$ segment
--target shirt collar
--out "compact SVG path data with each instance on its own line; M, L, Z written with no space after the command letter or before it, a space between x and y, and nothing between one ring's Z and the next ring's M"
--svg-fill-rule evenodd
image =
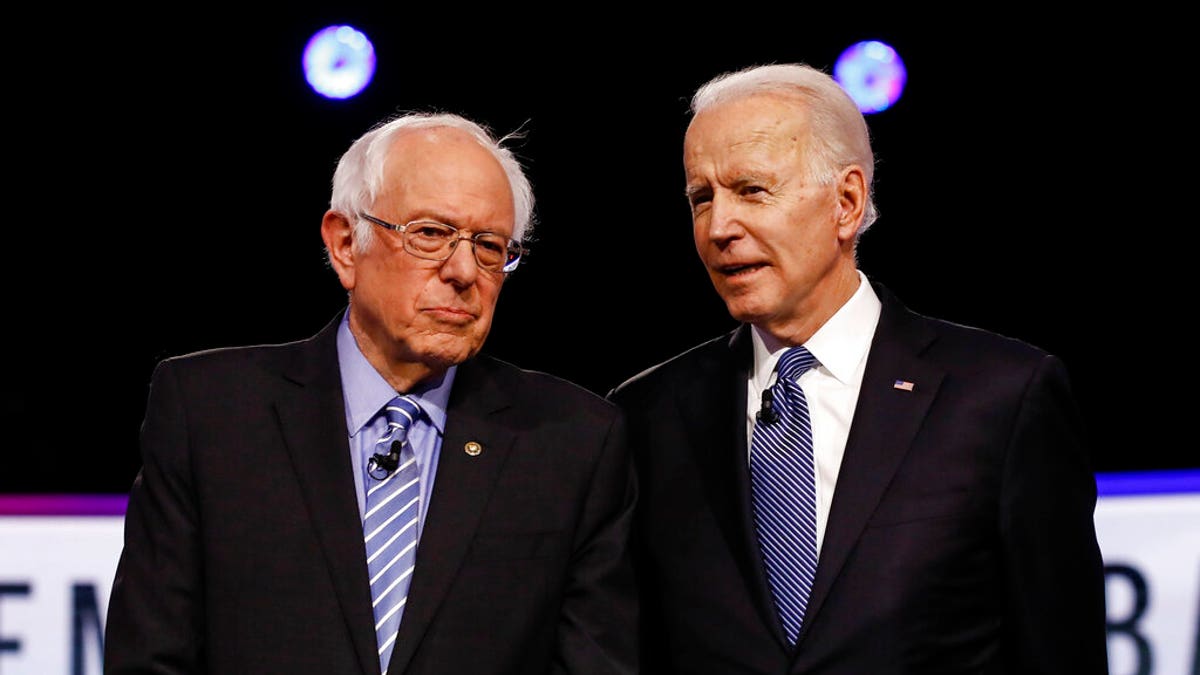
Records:
M361 351L349 328L347 310L338 329L337 340L338 357L345 402L346 425L351 437L356 436L397 393L368 361ZM427 417L440 434L445 432L446 410L457 366L452 366L439 380L407 393L417 401Z
M860 285L850 299L803 344L816 358L823 369L839 381L845 383L854 381L854 376L869 350L881 309L881 303L865 274L859 270ZM755 389L760 391L769 385L776 363L789 346L755 327L751 330L754 358L754 364L751 381Z

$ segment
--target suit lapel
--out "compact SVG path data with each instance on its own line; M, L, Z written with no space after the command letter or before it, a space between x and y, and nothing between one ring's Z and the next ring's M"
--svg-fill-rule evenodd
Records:
M316 336L293 347L292 360L282 366L284 377L296 385L279 397L275 404L283 437L308 508L308 513L328 564L331 580L363 673L379 672L374 636L373 619L360 517L356 500L336 344L340 316Z
M473 359L458 366L447 414L446 430L441 447L434 488L417 554L416 566L404 614L389 666L389 672L404 672L463 562L495 483L515 440L515 435L495 413L509 406L510 398L486 360ZM476 442L482 450L477 454L468 454L466 447Z
M747 382L753 359L749 325L743 325L732 333L729 340L717 343L709 358L700 361L695 379L679 389L679 404L705 485L714 514L755 605L767 626L771 626L778 639L783 640L782 628L774 608L754 528L746 436Z
M852 550L857 543L891 479L899 467L921 425L944 376L944 372L922 361L918 355L934 338L932 331L885 289L877 284L876 289L884 304L879 325L869 353L861 389L839 473L804 624L798 642L803 640ZM896 381L914 383L911 391L895 388Z

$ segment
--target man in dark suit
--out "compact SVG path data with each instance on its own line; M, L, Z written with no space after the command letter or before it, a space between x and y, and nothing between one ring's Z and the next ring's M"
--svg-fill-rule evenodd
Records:
M376 127L357 140L339 161L321 230L329 260L349 295L349 307L313 338L287 344L220 349L165 360L155 369L141 439L143 466L131 491L125 539L108 610L105 661L107 673L399 674L635 673L636 595L626 546L636 492L618 407L573 384L480 355L502 284L519 262L533 209L532 191L514 155L481 126L455 115L410 114Z
M836 82L818 69L789 63L752 68L715 78L696 92L683 151L697 251L728 311L743 325L633 377L609 394L626 410L640 490L634 556L642 592L644 668L650 673L865 675L955 673L1088 675L1107 672L1103 569L1092 520L1097 491L1063 362L1019 340L915 314L856 267L857 238L877 218L871 191L874 160L863 115Z

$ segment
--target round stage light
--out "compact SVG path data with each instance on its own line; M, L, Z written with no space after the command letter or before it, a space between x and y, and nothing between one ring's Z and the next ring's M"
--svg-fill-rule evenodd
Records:
M851 96L865 115L880 112L894 105L902 94L906 81L906 71L903 61L892 47L880 41L863 41L853 45L842 52L835 64L833 73L835 78Z
M335 99L345 99L359 94L370 83L375 70L376 58L373 46L364 33L348 25L334 25L315 33L306 44L302 60L305 77L310 86L320 95Z

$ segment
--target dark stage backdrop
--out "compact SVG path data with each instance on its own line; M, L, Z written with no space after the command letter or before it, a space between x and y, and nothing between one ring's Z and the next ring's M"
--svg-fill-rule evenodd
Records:
M680 163L687 99L696 86L719 72L754 64L799 60L829 69L843 48L861 39L882 39L896 48L909 67L909 87L895 108L869 118L878 157L876 193L882 216L860 244L861 267L916 310L1018 337L1063 356L1073 376L1099 472L1200 466L1185 432L1195 370L1186 354L1192 286L1185 233L1192 219L1186 176L1170 165L1192 133L1173 121L1176 77L1159 66L1163 49L1123 17L1104 17L1089 30L1028 17L843 17L833 23L729 9L680 23L600 15L546 16L546 28L520 28L529 16L477 18L391 11L299 11L257 19L211 10L128 18L104 13L68 17L22 36L23 61L9 105L11 202L29 208L9 221L9 369L5 406L9 467L0 471L2 492L126 492L139 466L137 440L151 369L159 358L210 347L300 339L314 333L340 310L345 295L323 258L319 228L336 159L355 137L394 111L433 108L482 119L499 132L525 131L518 149L535 184L538 220L531 256L504 289L487 351L523 366L553 372L603 394L626 377L733 326L695 257ZM310 93L300 70L300 53L309 35L332 22L353 23L374 39L380 61L375 81L361 98L335 103Z

